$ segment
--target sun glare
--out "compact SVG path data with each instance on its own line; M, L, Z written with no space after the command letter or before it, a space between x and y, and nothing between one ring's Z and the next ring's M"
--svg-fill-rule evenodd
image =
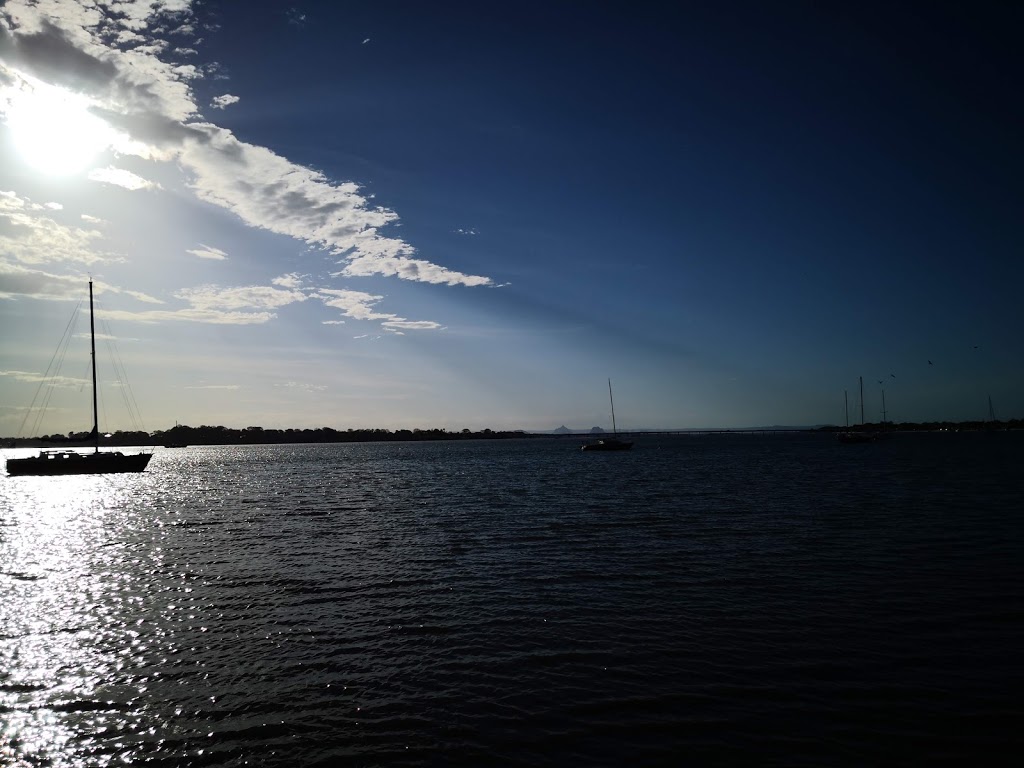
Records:
M89 101L83 97L51 86L41 85L30 90L26 89L11 97L7 111L6 120L14 145L24 160L39 171L51 175L71 175L84 170L98 154L114 142L117 134L110 125L88 111Z

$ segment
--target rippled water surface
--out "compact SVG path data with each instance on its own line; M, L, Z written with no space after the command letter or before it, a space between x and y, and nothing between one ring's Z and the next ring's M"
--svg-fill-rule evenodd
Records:
M1024 435L962 434L905 435L874 445L841 445L824 436L725 436L642 438L630 453L591 454L562 439L160 449L143 475L0 479L0 766L204 765L771 765L988 764L1024 745L1024 671Z

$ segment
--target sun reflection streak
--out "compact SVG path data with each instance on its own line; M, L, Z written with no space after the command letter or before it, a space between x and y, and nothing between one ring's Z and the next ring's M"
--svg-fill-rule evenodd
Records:
M99 752L90 747L84 735L101 736L107 731L107 712L118 708L105 689L119 665L136 660L140 650L137 631L132 639L120 615L121 598L117 593L125 574L96 560L95 553L120 549L110 536L115 530L106 520L111 509L123 504L117 480L91 477L1 479L0 494L0 693L0 711L4 711L0 765L105 765L116 753L106 744ZM80 761L71 756L83 756L83 749L88 758Z

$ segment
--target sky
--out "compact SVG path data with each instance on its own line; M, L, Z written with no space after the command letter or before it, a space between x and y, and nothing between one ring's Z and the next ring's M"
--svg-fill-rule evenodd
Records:
M611 428L607 379L613 382L619 430L838 424L859 421L859 380L863 378L865 419L899 421L985 419L1024 417L1024 248L1024 159L1019 44L1024 6L1007 3L581 3L245 2L173 0L8 0L0 6L0 436L88 429L88 280L94 280L102 428L162 430L174 426L499 429ZM72 320L72 335L57 378L40 385ZM45 396L51 405L42 421L27 420L27 408Z

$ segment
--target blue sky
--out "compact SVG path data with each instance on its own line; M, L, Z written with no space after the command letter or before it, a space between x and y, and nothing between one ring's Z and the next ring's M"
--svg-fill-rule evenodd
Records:
M844 389L855 404L858 376L864 376L867 419L879 419L882 380L890 417L897 421L983 418L989 395L1000 418L1024 416L1020 253L1022 242L1020 59L1013 37L1023 13L1004 4L966 8L905 4L826 6L811 3L589 4L108 2L32 4L8 0L0 14L0 432L16 434L64 328L94 277L103 326L112 334L147 429L174 424L480 429L610 426L605 379L613 378L619 428L842 423ZM69 350L45 431L81 429L85 345ZM99 354L106 428L130 427L114 407L121 387Z

